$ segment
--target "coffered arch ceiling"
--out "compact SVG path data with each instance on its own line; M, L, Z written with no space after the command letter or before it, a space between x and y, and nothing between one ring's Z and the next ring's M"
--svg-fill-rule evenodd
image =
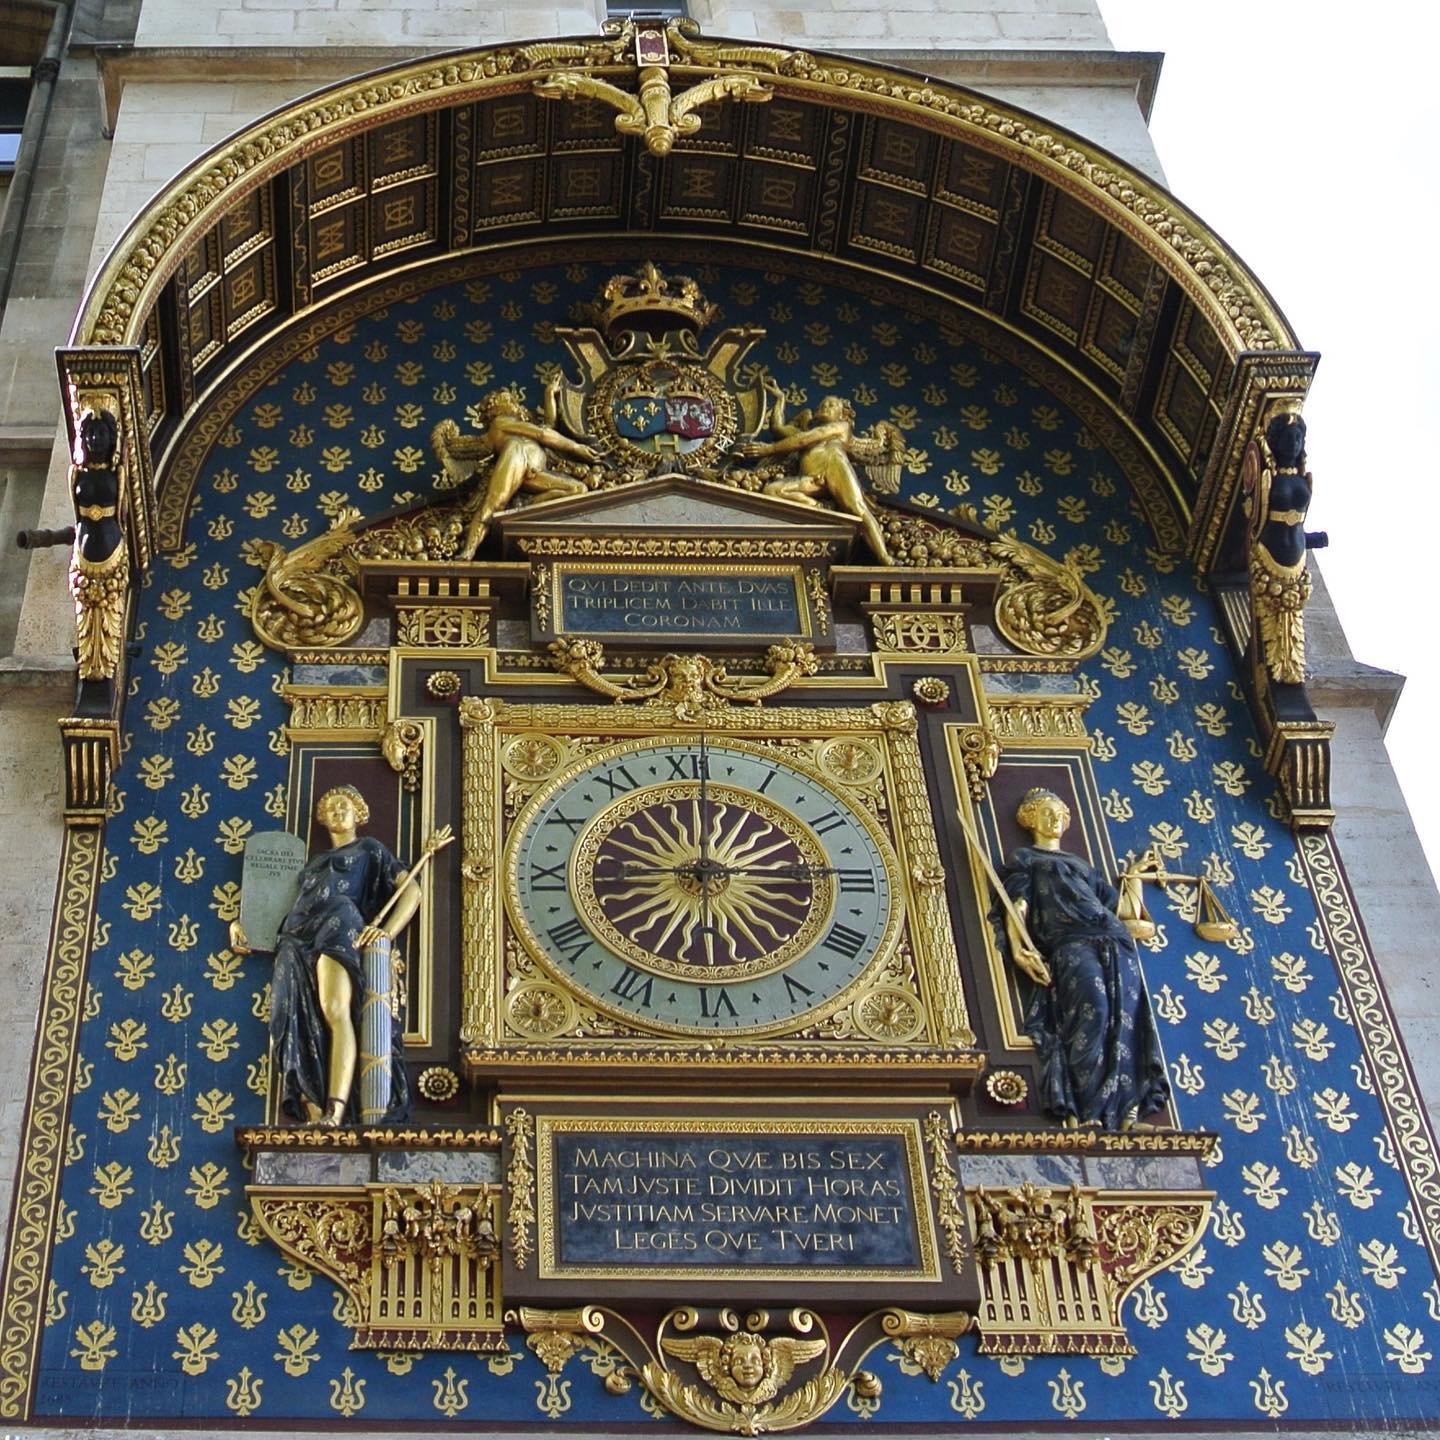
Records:
M1196 558L1213 560L1243 446L1256 420L1258 370L1302 393L1313 365L1261 283L1169 193L1088 142L966 90L896 70L765 46L698 46L669 70L676 91L718 73L752 73L775 92L766 104L713 103L700 110L701 128L662 156L615 129L616 110L590 100L549 100L534 93L536 79L605 47L592 40L488 48L396 67L324 90L262 120L200 159L136 218L92 282L71 337L73 351L126 350L152 466L221 375L278 331L397 271L485 251L523 258L561 245L619 257L681 255L717 245L862 286L900 288L930 315L959 307L1069 372L1116 416L1164 478ZM583 65L587 74L634 92L637 67L627 57Z

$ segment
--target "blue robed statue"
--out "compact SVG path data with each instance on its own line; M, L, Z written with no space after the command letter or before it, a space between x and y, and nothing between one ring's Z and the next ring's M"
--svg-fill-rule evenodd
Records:
M299 876L299 891L277 933L270 1005L271 1060L283 1113L293 1120L336 1127L355 1117L356 1072L359 1061L382 1064L388 1072L379 1087L384 1111L373 1118L398 1118L408 1113L409 1096L401 1043L403 1015L390 979L389 944L414 918L422 899L418 876L426 861L450 839L448 827L430 839L419 862L409 872L381 841L356 833L369 819L369 806L355 786L344 785L327 790L316 803L316 818L327 832L331 847L312 855ZM232 945L246 949L243 933L232 932ZM383 968L376 973L377 953Z
M1023 1023L1039 1059L1039 1100L1045 1112L1068 1125L1096 1125L1107 1130L1128 1129L1167 1104L1170 1092L1135 940L1116 912L1120 893L1093 865L1059 847L1072 816L1063 799L1048 789L1031 789L1023 798L1015 818L1032 835L1032 843L1015 848L1000 877L1010 904L1001 906L1004 938L1012 960L1034 985Z

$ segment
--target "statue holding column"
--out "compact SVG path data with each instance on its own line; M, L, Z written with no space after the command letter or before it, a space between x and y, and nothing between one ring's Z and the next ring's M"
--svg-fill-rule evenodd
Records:
M328 833L331 847L311 856L299 877L299 892L277 930L270 1010L271 1059L283 1114L294 1121L333 1127L361 1118L368 1124L402 1117L408 1112L409 1098L401 1045L403 1011L391 973L390 944L417 914L422 894L417 875L432 854L449 841L448 829L431 837L419 862L409 872L381 841L356 833L369 819L369 808L359 790L344 784L326 791L317 802L316 817ZM242 927L232 926L232 947L252 949Z

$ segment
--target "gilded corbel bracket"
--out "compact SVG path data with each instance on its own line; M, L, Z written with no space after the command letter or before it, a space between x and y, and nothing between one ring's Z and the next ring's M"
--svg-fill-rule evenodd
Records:
M1334 823L1335 812L1330 793L1331 743L1336 727L1334 722L1316 719L1304 720L1277 719L1271 721L1264 766L1277 780L1293 827L1299 830L1327 829Z
M119 760L119 723L114 720L70 716L59 720L64 752L65 794L65 822L67 826L101 826L108 813L110 776Z
M982 1355L1084 1354L1125 1356L1136 1353L1120 1315L1126 1299L1146 1278L1180 1259L1204 1234L1214 1197L1205 1192L1113 1192L1072 1186L1067 1189L1026 1184L1011 1188L972 1187L966 1191L983 1294L977 1322Z
M836 1344L820 1315L800 1306L779 1317L765 1310L703 1309L684 1305L668 1312L656 1327L653 1342L617 1313L594 1305L561 1311L523 1307L507 1316L527 1333L526 1343L545 1368L552 1388L571 1359L580 1354L612 1395L626 1395L638 1381L651 1402L680 1419L711 1432L745 1435L799 1429L821 1418L844 1397L859 1414L869 1417L878 1409L883 1388L880 1376L863 1365L872 1351L889 1341L903 1370L938 1380L959 1352L956 1340L974 1324L968 1312L922 1313L892 1308L869 1313Z
M492 1352L505 1350L499 1288L500 1186L456 1186L435 1180L419 1186L248 1186L247 1191L256 1221L267 1237L295 1262L334 1281L348 1298L353 1348Z
M807 643L786 643L769 646L765 658L769 679L730 676L725 667L700 654L668 654L647 666L643 675L616 682L603 675L604 649L599 641L561 638L548 647L555 668L592 690L617 702L659 702L673 706L677 720L693 722L732 703L757 704L778 694L799 679L817 674L820 665L813 646Z

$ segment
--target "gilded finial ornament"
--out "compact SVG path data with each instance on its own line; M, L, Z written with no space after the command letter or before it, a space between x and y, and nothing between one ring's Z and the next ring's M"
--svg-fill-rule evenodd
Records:
M701 108L724 100L751 103L771 101L774 91L754 75L738 73L715 75L673 95L670 80L671 44L678 26L655 20L630 20L610 33L629 40L630 55L637 70L635 94L586 70L558 70L532 82L533 92L546 99L595 101L616 110L615 129L621 135L641 138L651 155L668 156L679 138L696 134L702 128ZM712 46L712 60L723 62L724 50Z

